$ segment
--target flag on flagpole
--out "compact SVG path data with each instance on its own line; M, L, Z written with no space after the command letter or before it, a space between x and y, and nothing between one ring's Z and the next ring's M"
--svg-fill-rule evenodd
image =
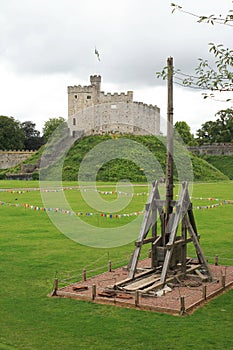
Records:
M95 53L99 61L100 61L100 58L98 50L97 50L95 46Z

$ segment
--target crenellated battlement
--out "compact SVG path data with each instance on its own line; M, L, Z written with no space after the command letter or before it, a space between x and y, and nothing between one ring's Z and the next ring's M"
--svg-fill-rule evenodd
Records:
M117 103L124 102L132 102L133 100L133 93L132 91L128 91L127 93L122 92L118 93L119 92L110 93L106 93L102 91L101 90L99 97L99 102L101 103L110 102L114 103L119 102Z
M150 109L155 110L159 112L160 112L160 108L157 107L157 105L148 104L141 102L137 102L135 101L132 103L136 104L141 107Z
M106 93L102 91L101 90L101 94L104 96L120 97L123 97L128 96L126 97L132 96L133 92L129 91L126 93L122 92L120 93L116 92L112 93L108 92L110 93Z
M84 93L93 92L95 91L95 87L91 86L92 85L88 86L83 86L80 85L76 86L68 86L67 91L68 89L68 94L77 93Z
M90 81L91 83L94 82L101 82L101 76L99 75L91 75L90 77Z
M31 150L0 150L0 153L3 154L29 154L31 155L35 153L35 151Z

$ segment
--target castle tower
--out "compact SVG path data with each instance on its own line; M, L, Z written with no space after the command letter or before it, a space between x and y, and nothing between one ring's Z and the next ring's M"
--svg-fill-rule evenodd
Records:
M131 133L141 135L153 134L156 135L160 133L160 111L157 106L147 105L141 102L137 102L133 101L133 91L130 91L118 93L106 93L101 90L101 75L90 75L90 85L86 86L68 86L68 125L71 135L75 135L75 132L82 131L87 135L92 134L116 133Z
M100 92L101 88L101 76L99 75L94 75L90 76L91 87L92 86L94 86L96 88L97 92Z

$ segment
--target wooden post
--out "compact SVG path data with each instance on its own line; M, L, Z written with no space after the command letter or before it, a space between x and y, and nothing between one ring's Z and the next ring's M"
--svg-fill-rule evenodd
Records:
M54 288L52 294L52 296L56 296L57 295L58 285L58 280L56 277L54 280Z
M139 291L135 291L135 306L139 306Z
M173 58L169 57L167 60L168 75L167 86L168 97L167 106L167 147L166 170L166 215L167 215L166 219L167 223L169 219L169 214L171 214L174 208L171 206L171 202L173 199L173 133L174 135L173 126Z
M185 300L184 296L181 296L180 299L180 314L182 315L185 311Z
M111 272L112 271L112 267L110 259L108 262L108 272Z
M186 266L187 250L187 244L185 243L181 246L181 271L184 273L186 273ZM186 227L184 218L182 218L182 237L183 241L186 242L187 236L187 229Z
M96 286L94 283L92 286L92 300L95 300L96 296Z
M158 209L156 205L155 206L155 201L153 201L151 216L152 214L152 226L151 228L152 236L155 240L157 237L157 211ZM152 242L151 245L150 256L147 257L151 258L151 268L153 268L157 267L156 254L156 245L152 244L155 242ZM160 198L158 190L158 185L157 187L156 194L156 198Z
M134 255L133 252L130 256L129 262L127 266L127 270L129 271L132 264L133 256Z
M203 293L203 299L206 300L207 293L207 289L206 285L203 285L202 291Z
M82 281L86 281L86 269L83 269L82 274Z
M215 261L215 266L218 266L218 256L216 254Z
M222 285L223 289L225 289L226 281L226 277L223 273L222 278Z

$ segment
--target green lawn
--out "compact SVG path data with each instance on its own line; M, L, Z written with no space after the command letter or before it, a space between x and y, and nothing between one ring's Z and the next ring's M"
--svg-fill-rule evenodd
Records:
M42 203L39 191L33 191L22 193L0 192L0 200L10 205L0 205L1 217L0 225L1 253L0 257L1 295L0 318L0 349L22 349L26 350L53 349L71 350L76 349L149 349L157 350L196 349L231 349L233 345L232 326L233 302L233 290L215 299L192 315L181 318L157 313L121 308L65 299L48 298L47 295L52 289L55 274L64 278L80 275L83 267L92 275L106 269L109 256L115 267L126 262L133 249L132 243L122 247L109 249L96 249L80 245L70 240L55 228L45 212L32 210L22 206L23 202L41 207ZM217 254L220 258L220 263L232 264L233 239L232 218L232 203L209 209L194 210L203 249L209 260ZM204 198L214 197L220 200L228 199L233 200L233 182L222 182L213 184L195 184L192 195L194 207L215 203ZM74 211L85 211L90 209L82 199L78 190L67 190L66 195ZM111 226L126 223L133 218L112 219L100 218L95 222L93 218L83 217L86 221L91 220L96 226L104 224ZM134 196L132 202L122 212L141 211L146 200L146 195ZM26 187L31 188L38 186L37 182L6 182L0 181L0 188ZM146 187L135 187L135 191L139 193L146 191ZM116 195L105 196L101 194L108 201L115 199ZM111 190L107 185L101 189Z

